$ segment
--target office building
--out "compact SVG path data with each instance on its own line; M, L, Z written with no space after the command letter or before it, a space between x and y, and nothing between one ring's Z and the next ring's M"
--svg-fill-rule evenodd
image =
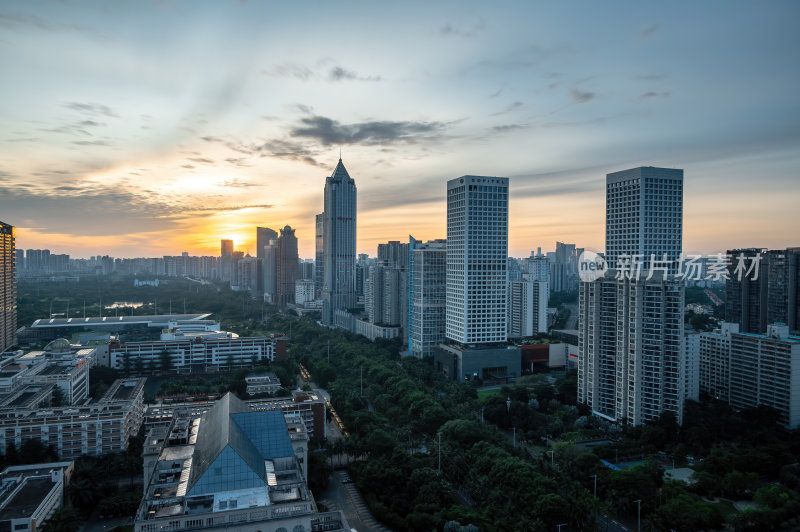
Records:
M278 241L275 239L268 241L264 248L264 255L262 267L263 278L264 302L279 305L278 294L278 272L279 254Z
M43 529L43 524L63 505L65 490L74 467L74 462L52 462L7 467L0 475L0 526L1 531L28 531L35 532Z
M155 427L149 432L144 452L146 488L142 502L136 514L134 528L135 532L154 532L166 530L198 530L221 531L234 529L241 532L272 531L349 531L349 525L341 512L318 512L313 496L306 485L308 461L308 435L302 422L287 419L277 410L254 411L232 394L227 394L200 417L177 418L169 427Z
M294 229L287 225L281 231L277 244L277 305L282 306L294 304L295 290L295 284L298 278L298 243Z
M520 350L507 344L508 186L508 178L467 175L447 182L446 303L445 341L434 350L434 366L448 378L465 382L508 382L519 376L521 369Z
M295 305L302 306L308 303L315 301L315 285L313 280L303 279L298 279L295 284Z
M123 451L128 447L129 439L138 433L143 417L143 394L145 379L122 379L115 381L100 401L82 405L73 405L47 408L35 407L31 408L15 406L0 407L0 453L6 454L12 443L18 450L26 439L36 439L46 446L53 446L61 459L73 459L84 455L95 456Z
M410 236L409 251L410 264L409 269L408 337L409 355L421 358L432 356L437 345L445 340L446 314L446 261L447 257L446 240L442 239L434 240L423 243Z
M326 178L324 193L323 232L324 253L323 314L323 322L329 325L334 325L334 314L336 310L346 310L356 305L356 242L357 192L354 180L349 175L340 158L336 167L330 177Z
M546 282L525 280L519 280L510 282L509 297L509 309L508 313L509 327L508 337L513 338L524 338L547 332L547 305L548 287Z
M121 344L117 341L109 344L110 366L115 369L154 370L165 370L177 373L186 370L201 372L228 370L286 359L286 338L282 336L258 337L239 337L231 333L197 334L180 331L176 333L162 335L162 339L157 341L131 342Z
M17 293L15 228L0 221L0 352L7 349L15 344L15 335L17 328Z
M322 290L324 283L324 213L320 213L315 216L315 254L314 269L315 297L322 298Z
M278 233L273 229L266 227L256 227L256 257L263 259L264 257L264 247L272 240L278 240Z
M473 176L466 175L447 182L447 273L446 338L464 345L503 343L507 340L506 309L507 298L506 285L508 249L508 178Z
M641 261L641 269L646 270L651 268L651 255L656 261L652 267L661 268L665 259L669 274L677 274L679 261L682 252L683 198L683 170L652 167L641 167L608 174L606 184L606 236L605 259L610 269L626 268L626 259L634 262Z

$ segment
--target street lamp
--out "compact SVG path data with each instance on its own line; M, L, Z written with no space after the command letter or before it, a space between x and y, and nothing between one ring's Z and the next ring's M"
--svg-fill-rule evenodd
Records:
M507 407L507 412L510 413L510 409L511 403L510 396L508 396L507 399L506 403Z
M637 532L641 532L641 499L640 499L635 501L633 501L637 503Z
M551 467L554 467L554 450L550 450L552 451L547 451L547 453L551 455Z
M513 447L516 448L516 427L512 427L513 433Z
M593 474L595 475L591 475L594 479L594 497L596 500L597 496L597 474Z
M567 526L567 523L563 523L561 524L557 524L558 530L558 532L560 532L562 526Z

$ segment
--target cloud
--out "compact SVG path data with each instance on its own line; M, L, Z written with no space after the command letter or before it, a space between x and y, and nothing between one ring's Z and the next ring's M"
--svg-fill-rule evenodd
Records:
M665 99L671 97L671 92L667 91L658 92L650 91L642 94L637 98L640 100Z
M303 81L307 81L316 75L314 71L305 66L293 63L286 63L284 64L275 66L269 71L262 71L262 73L269 76L294 78Z
M233 178L223 181L217 185L223 187L238 188L261 187L265 185L261 184L244 181L238 178Z
M215 164L216 163L212 160L207 158L199 157L189 157L188 160L193 162L202 164L211 165Z
M499 96L504 91L504 87L502 87L499 89L494 93L488 96L489 99L495 98Z
M110 117L118 117L119 115L112 111L108 106L96 103L68 102L63 106L73 110L95 115L102 115Z
M381 81L381 76L359 76L356 72L350 71L338 66L337 66L330 69L328 76L329 81L355 80L362 81Z
M497 116L509 113L522 107L524 107L524 102L516 101L506 106L502 111L494 113L489 116Z
M506 124L492 127L491 130L498 133L502 133L529 128L531 126L528 124Z
M588 102L592 100L596 97L595 93L587 91L583 91L576 89L572 89L570 92L571 100L572 98L573 103L584 103Z
M247 205L226 206L220 207L186 207L180 212L185 213L215 212L234 212L249 209L268 209L273 208L273 205L267 204L249 204Z
M647 27L640 32L638 36L639 40L644 40L648 38L654 34L658 30L660 26L659 24L654 24Z
M72 144L83 146L110 146L112 145L108 142L100 140L93 141L89 141L83 140L85 141L73 141Z
M448 37L452 37L471 38L484 29L486 26L484 20L480 20L467 29L462 28L449 23L445 24L439 28L438 33L443 36Z
M301 124L292 128L290 132L291 136L314 139L325 146L336 144L341 145L357 144L368 145L386 145L395 143L414 144L423 138L437 137L448 125L442 122L382 121L373 121L348 124L344 124L329 118L316 115L300 119Z
M261 73L268 76L276 77L293 78L303 82L318 80L322 80L330 82L351 81L380 81L382 76L367 75L363 75L339 65L329 66L332 60L328 59L323 59L318 61L315 67L311 67L296 63L285 63L274 67L270 70L263 70Z

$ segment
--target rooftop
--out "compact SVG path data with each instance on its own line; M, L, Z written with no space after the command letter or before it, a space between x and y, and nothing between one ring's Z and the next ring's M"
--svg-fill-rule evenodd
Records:
M48 472L47 477L29 478L25 479L22 487L14 494L12 498L0 511L0 521L23 518L32 515L36 510L55 484L51 479Z
M201 320L209 316L209 312L204 314L181 314L159 315L129 316L117 316L74 318L62 318L40 319L35 320L30 327L35 328L78 327L92 327L124 324L125 325L135 325L140 324L155 327L163 327L171 321L194 321Z

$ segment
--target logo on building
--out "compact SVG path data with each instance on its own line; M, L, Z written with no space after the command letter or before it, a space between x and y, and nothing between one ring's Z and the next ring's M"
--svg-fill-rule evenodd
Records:
M607 263L603 257L594 252L586 250L587 251L582 252L578 260L578 273L581 281L587 282L591 282L604 276L607 269Z

